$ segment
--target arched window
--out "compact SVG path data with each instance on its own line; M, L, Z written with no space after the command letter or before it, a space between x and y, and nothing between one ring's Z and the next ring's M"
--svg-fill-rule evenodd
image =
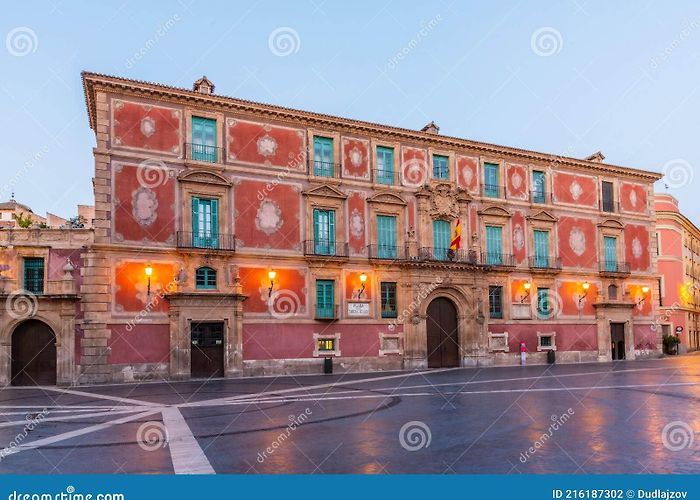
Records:
M612 284L608 286L608 299L611 300L617 300L618 291L618 287L616 285Z
M201 267L196 270L195 283L197 289L216 289L216 270L205 266L206 267Z

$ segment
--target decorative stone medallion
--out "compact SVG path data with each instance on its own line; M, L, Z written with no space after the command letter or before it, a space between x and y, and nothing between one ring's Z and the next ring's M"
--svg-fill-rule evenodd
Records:
M516 170L512 176L511 179L512 184L515 189L519 189L522 186L523 180L522 176L519 174L517 170Z
M154 134L156 130L156 126L155 122L152 118L147 116L142 119L140 125L140 131L145 137L150 138Z
M464 178L467 185L469 186L473 183L472 182L474 176L474 172L473 171L470 167L466 166L462 169L463 178Z
M570 189L570 193L574 200L578 200L582 194L583 190L581 186L577 181L573 181L570 186L569 191Z
M643 252L642 246L640 240L636 237L635 237L632 242L632 253L635 258L640 258Z
M362 238L364 235L364 219L362 215L356 207L351 213L350 222L350 230L352 235L356 238Z
M579 227L574 227L571 231L569 237L569 245L572 251L579 257L585 253L586 247L586 238L584 233Z
M513 244L517 250L522 250L525 244L524 239L524 232L522 227L520 224L516 224L514 228L513 239Z
M266 157L275 155L277 147L277 143L274 138L266 134L258 139L257 144L257 150L260 155Z
M637 203L638 199L637 197L636 190L632 189L630 192L629 197L630 202L632 206L636 208Z
M349 154L350 161L353 166L357 168L361 166L364 159L364 155L356 146L352 148Z
M151 189L145 187L141 187L132 192L132 214L137 222L142 226L146 227L151 225L156 220L157 216L158 201L156 195Z
M281 210L275 201L267 198L261 202L256 214L255 221L256 228L268 235L273 234L281 228L284 222L281 216Z

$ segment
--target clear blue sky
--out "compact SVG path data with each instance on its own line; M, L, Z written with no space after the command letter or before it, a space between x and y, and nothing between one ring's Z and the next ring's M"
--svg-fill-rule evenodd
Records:
M541 2L408 2L378 0L352 3L315 0L228 2L182 0L178 2L73 2L54 0L47 2L15 2L5 5L0 23L0 91L2 162L0 197L7 199L12 191L39 214L49 211L66 216L74 215L76 203L92 203L93 134L88 125L80 77L81 69L187 87L204 73L215 83L219 94L418 129L432 119L449 135L578 157L602 150L610 162L654 171L673 170L669 192L681 200L682 210L700 224L698 123L700 102L700 5L697 1L651 2L587 2L580 0Z

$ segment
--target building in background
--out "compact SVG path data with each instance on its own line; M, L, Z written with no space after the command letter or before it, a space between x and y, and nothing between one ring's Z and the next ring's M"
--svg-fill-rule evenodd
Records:
M59 357L57 378L81 383L145 379L321 372L324 358L334 358L337 371L518 364L520 342L525 342L532 363L542 362L554 351L558 362L604 361L660 355L660 333L653 327L657 311L655 228L652 186L660 174L606 164L600 152L582 160L443 136L434 122L417 131L217 96L212 83L204 76L190 90L85 72L83 78L90 126L96 133L94 238L80 250L80 274L71 273L81 293L76 323L50 324L59 346L73 346L75 355ZM14 286L20 289L37 281L33 249L16 247L3 253ZM23 322L0 323L0 334L8 347ZM6 366L0 380L10 379L12 367Z
M31 222L29 227L38 228L65 228L73 226L77 226L81 228L91 228L94 217L94 206L88 205L77 205L77 213L74 217L66 218L47 212L46 217L39 216L29 207L16 201L13 194L10 200L6 202L0 202L0 229L20 228L17 219L18 217L23 219L30 218Z
M700 229L680 212L677 199L667 193L656 193L655 198L655 206L657 217L657 246L658 250L657 263L660 277L658 287L661 291L658 304L660 317L659 326L663 334L677 333L681 339L680 352L688 350L697 350L700 346Z
M0 229L5 229L18 227L16 217L31 217L33 224L40 225L46 223L46 218L40 216L34 213L31 208L16 201L13 194L9 201L4 202L0 202Z

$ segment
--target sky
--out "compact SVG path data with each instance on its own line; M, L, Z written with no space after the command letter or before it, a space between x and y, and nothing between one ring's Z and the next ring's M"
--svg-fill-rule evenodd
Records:
M48 211L68 218L76 214L76 204L93 204L92 190L94 133L89 128L80 74L84 70L190 88L195 80L205 74L215 85L218 94L419 130L432 119L440 126L440 134L581 158L601 150L609 163L666 173L656 189L679 198L682 211L700 226L698 122L700 102L700 4L696 1L490 1L325 1L321 0L224 2L194 0L166 1L52 1L44 2L14 2L4 6L0 22L0 144L3 150L0 172L0 201L14 197L41 215Z

